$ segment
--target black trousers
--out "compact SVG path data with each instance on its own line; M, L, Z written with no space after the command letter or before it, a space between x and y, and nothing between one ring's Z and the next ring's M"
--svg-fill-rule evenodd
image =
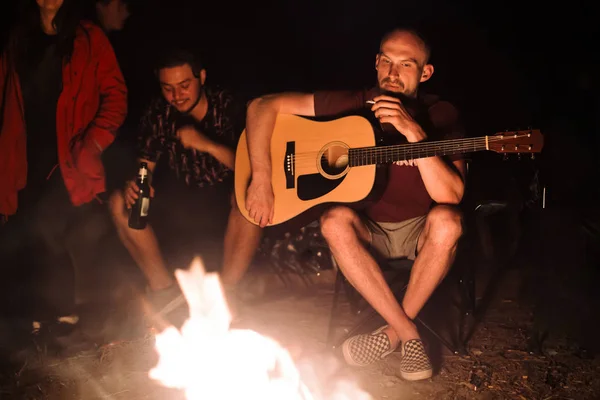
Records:
M151 201L149 216L149 220L153 227L167 265L171 269L181 268L187 269L194 256L201 256L208 271L215 271L220 269L222 258L224 236L231 207L231 198L233 187L233 182L223 182L205 187L190 187L170 174L155 180L155 196Z
M0 229L0 273L2 277L0 285L1 307L2 314L31 315L37 319L46 319L75 312L76 303L84 303L99 285L98 275L102 275L98 262L103 251L102 242L113 229L106 206L97 200L77 207L72 205L61 175L58 169L46 183L33 194L30 190L20 194L18 212L7 221Z

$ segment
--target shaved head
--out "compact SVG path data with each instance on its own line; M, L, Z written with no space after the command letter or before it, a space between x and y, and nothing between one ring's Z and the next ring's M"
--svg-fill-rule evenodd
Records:
M395 29L385 34L381 41L379 52L376 57L376 66L379 88L388 93L402 94L408 97L416 97L419 84L426 81L433 75L434 67L429 63L430 51L427 43L416 31L409 29Z
M427 64L431 55L431 50L429 45L426 41L422 35L415 30L407 28L395 28L385 34L382 38L380 42L380 52L382 52L387 42L399 40L406 40L413 41L415 45L421 48L425 55L424 64Z

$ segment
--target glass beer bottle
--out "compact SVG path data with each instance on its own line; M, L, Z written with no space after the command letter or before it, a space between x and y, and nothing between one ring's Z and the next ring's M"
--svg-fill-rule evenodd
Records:
M146 228L150 202L150 186L148 176L148 168L146 162L141 162L138 175L136 180L136 184L139 189L137 201L132 206L129 218L129 228L140 230Z

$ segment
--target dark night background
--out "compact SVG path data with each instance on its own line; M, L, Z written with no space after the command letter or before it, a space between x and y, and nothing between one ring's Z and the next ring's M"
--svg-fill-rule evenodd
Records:
M395 25L410 24L422 29L433 46L434 77L423 87L454 102L459 107L470 136L484 135L507 129L533 127L542 129L549 146L558 133L561 160L565 149L573 164L595 155L581 152L596 148L598 143L597 101L595 95L597 88L598 52L594 50L597 19L590 2L570 2L552 6L545 2L510 1L496 2L386 1L302 0L234 2L220 1L150 0L134 3L133 15L128 21L125 30L113 37L129 86L133 105L131 116L133 120L155 84L146 61L160 43L189 41L204 52L210 81L243 91L252 96L272 91L362 87L375 83L374 58L381 35ZM17 1L4 2L1 27L9 28Z
M584 96L590 96L597 84L598 53L593 46L597 20L591 2L573 2L552 6L545 2L510 1L500 2L383 1L302 0L234 2L221 1L150 0L134 4L134 12L121 36L133 45L127 49L127 59L140 74L145 73L143 61L152 51L158 41L191 41L205 52L210 80L255 93L277 90L370 86L374 81L374 57L380 37L388 28L406 23L416 25L424 31L433 45L433 62L436 68L434 77L425 87L456 101L462 110L466 121L475 128L494 129L512 128L519 124L539 125L546 119L570 112L577 105L592 105ZM16 0L4 2L1 26L7 29L11 22Z
M148 0L134 3L134 11L124 30L115 38L133 99L139 96L144 103L146 91L155 86L146 61L158 44L188 40L204 52L210 81L255 95L271 91L361 87L375 83L374 58L381 35L395 25L410 24L418 27L428 36L433 48L434 77L423 87L455 102L461 111L470 136L478 136L506 129L531 126L545 130L560 126L566 136L579 135L577 139L586 150L597 145L597 122L593 117L598 108L594 95L597 87L598 54L593 44L598 19L591 2L571 2L553 6L548 3L520 1L493 2L389 1L296 0L240 2L236 4L225 1ZM9 28L17 1L4 2L1 27Z

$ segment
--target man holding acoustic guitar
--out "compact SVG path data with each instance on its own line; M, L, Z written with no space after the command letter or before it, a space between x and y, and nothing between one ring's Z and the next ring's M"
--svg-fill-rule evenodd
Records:
M397 29L385 35L375 60L378 84L376 88L360 91L335 91L306 93L285 93L268 95L252 100L247 111L246 141L240 143L236 160L236 174L240 172L239 166L245 162L239 153L247 150L251 176L241 191L236 185L237 204L247 218L262 227L282 222L286 207L294 208L294 202L312 207L322 196L300 191L302 168L312 168L329 182L336 182L330 192L343 193L342 179L348 181L366 171L373 172L378 161L386 166L387 178L383 194L362 209L340 204L353 202L365 197L361 185L365 180L370 187L375 181L371 178L359 179L345 191L346 197L330 197L326 201L335 203L322 214L320 220L322 233L346 278L388 323L372 333L350 337L343 345L343 356L349 364L357 366L368 365L400 349L402 356L400 375L409 381L432 377L432 366L413 320L447 273L454 259L458 241L462 234L462 217L457 207L463 197L466 166L459 154L447 151L454 156L432 155L437 153L415 153L414 159L379 153L360 154L375 143L350 144L350 150L342 144L319 153L320 146L315 146L313 153L316 157L306 164L308 152L301 155L302 135L296 140L292 137L305 124L321 124L332 132L331 139L323 142L350 143L353 128L370 118L374 121L372 125L388 138L404 143L405 155L407 146L443 139L459 139L464 136L456 109L449 103L419 92L419 85L431 78L435 68L429 63L430 49L423 39L413 30ZM376 257L415 259L405 297L400 305L385 280ZM298 129L289 128L285 168L276 159L276 148L271 141L276 126L298 116L330 116L338 119L331 122L298 121ZM283 170L288 176L287 185L278 185L275 176ZM348 132L336 139L335 130ZM309 135L313 127L305 130L307 141L312 140ZM288 193L295 193L296 199L286 198ZM368 117L343 116L361 114ZM289 191L294 186L298 192Z

